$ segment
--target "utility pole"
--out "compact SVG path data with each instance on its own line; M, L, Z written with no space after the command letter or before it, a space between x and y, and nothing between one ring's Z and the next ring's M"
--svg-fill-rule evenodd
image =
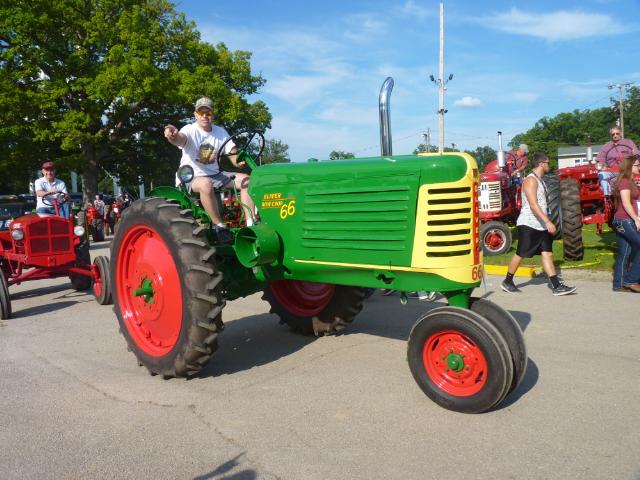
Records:
M430 153L430 147L431 149L430 140L430 128L427 128L424 134L423 134L425 141L426 152L429 153Z
M626 90L635 82L628 82L624 83L609 84L608 89L618 88L619 92L619 118L620 126L622 137L624 137L624 109L623 88Z
M438 112L439 118L439 136L438 149L440 154L442 154L444 150L444 114L448 112L445 108L444 100L446 88L446 83L452 79L454 75L450 74L447 80L444 79L444 0L440 0L440 52L439 77L436 81L433 75L430 76L431 81L437 84L439 88L439 108Z

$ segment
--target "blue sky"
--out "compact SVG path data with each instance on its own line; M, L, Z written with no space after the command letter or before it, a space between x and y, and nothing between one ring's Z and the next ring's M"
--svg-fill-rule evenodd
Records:
M266 137L279 139L288 144L292 161L303 161L310 157L326 159L332 150L350 151L359 156L379 155L378 94L385 77L393 76L395 85L391 98L391 124L394 154L410 153L423 140L422 133L430 127L432 143L438 143L438 89L429 79L430 73L438 78L439 46L439 0L359 1L219 1L182 0L176 6L195 22L204 40L213 43L223 42L232 50L252 51L252 70L266 78L266 84L255 97L265 101L274 117ZM455 74L446 92L445 145L469 150L484 144L496 148L496 131L504 131L506 140L532 127L537 119L566 111L607 106L613 92L606 85L617 82L640 82L640 2L636 0L530 1L445 1L445 76Z

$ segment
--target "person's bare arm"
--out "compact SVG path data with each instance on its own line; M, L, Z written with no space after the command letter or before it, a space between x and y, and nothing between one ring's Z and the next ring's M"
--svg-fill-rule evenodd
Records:
M631 201L631 193L629 189L620 190L620 194L623 207L626 212L634 222L637 230L640 231L640 219L634 210Z
M523 188L530 207L535 216L547 227L549 233L554 234L557 230L556 226L551 221L545 212L541 208L537 200L537 193L538 183L535 178L530 177L525 180Z
M187 139L186 135L180 132L175 126L169 124L164 127L164 135L167 140L173 145L179 147L183 147L187 144Z

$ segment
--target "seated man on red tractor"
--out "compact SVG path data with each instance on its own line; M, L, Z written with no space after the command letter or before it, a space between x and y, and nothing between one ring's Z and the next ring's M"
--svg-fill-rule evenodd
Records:
M189 165L193 168L195 177L192 182L193 191L200 193L200 199L203 207L210 217L217 232L223 234L227 240L230 235L219 213L218 203L214 194L215 189L236 187L240 192L241 201L249 210L246 215L248 224L255 215L255 206L247 191L249 175L242 173L235 173L235 179L225 172L220 171L219 166L215 161L217 150L229 136L225 129L213 124L214 106L212 100L206 97L202 97L195 102L195 122L184 126L179 130L173 125L165 125L164 134L168 141L182 150L182 155L180 166ZM228 142L224 154L230 154L230 160L237 167L243 167L246 162L237 162L236 148L233 142Z
M597 156L598 167L600 170L598 174L604 195L612 195L611 183L616 176L621 162L623 158L632 155L640 153L634 142L628 139L622 138L622 132L621 128L617 126L613 126L610 130L611 140L602 147Z
M66 186L64 181L55 178L55 164L52 162L46 162L42 164L42 171L43 177L37 179L34 184L37 199L36 208L36 213L43 214L57 214L52 200L49 205L44 203L43 197L50 195L49 198L55 198L58 203L58 211L60 216L68 219L70 215L69 202L69 198Z
M522 184L522 177L526 168L528 165L528 146L525 144L520 144L518 148L508 152L505 155L506 162L509 167L513 182L520 185Z

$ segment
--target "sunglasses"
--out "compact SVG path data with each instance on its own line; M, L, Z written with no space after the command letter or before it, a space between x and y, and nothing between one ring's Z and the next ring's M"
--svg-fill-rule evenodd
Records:
M55 169L44 169L44 171L49 172L55 172Z
M213 116L213 112L209 111L198 111L195 113L199 116L204 117L211 117Z
M616 133L612 133L611 136L621 136L621 133L617 132Z

